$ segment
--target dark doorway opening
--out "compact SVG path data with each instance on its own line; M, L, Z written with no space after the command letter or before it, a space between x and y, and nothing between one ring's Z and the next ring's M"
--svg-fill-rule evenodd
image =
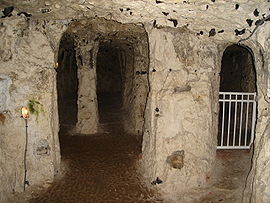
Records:
M74 200L74 202L139 202L143 201L148 202L155 201L155 194L150 191L141 183L136 164L141 156L141 140L137 139L137 135L142 136L144 120L144 111L149 90L148 85L149 54L147 34L143 27L132 24L124 24L97 18L88 21L71 22L70 28L62 38L60 44L58 60L59 65L57 71L57 85L60 127L61 165L64 175L48 188L45 193L36 198L33 202L60 202L64 200ZM96 134L96 129L91 133L82 133L82 128L96 128L98 118L101 129ZM64 132L76 124L76 132ZM94 124L88 120L95 120ZM77 66L75 56L77 57L78 67Z
M225 50L223 55L220 79L219 108L219 115L218 148L221 149L249 149L253 143L256 118L256 75L253 58L253 55L248 48L236 45L231 45Z
M220 91L225 92L256 92L256 76L254 64L253 55L248 48L243 47L238 45L232 45L227 47L223 54L221 70L220 79Z
M78 108L77 104L78 90L78 83L77 68L76 55L73 38L66 34L64 34L60 42L59 52L58 57L57 80L58 105L59 119L60 131L60 135L67 132L73 128L74 128L77 122L77 118Z
M216 201L221 201L213 199L216 197L224 196L228 202L241 202L242 198L241 195L245 187L247 176L250 171L252 154L253 154L252 145L254 137L256 117L256 87L256 73L254 63L254 57L252 51L247 47L236 45L232 45L227 47L223 54L220 76L219 109L217 145L216 167L214 177L214 187L211 191L216 196L214 197L209 196L205 199L210 199Z
M121 112L123 101L122 102L123 79L123 71L121 65L120 58L121 52L119 47L113 45L109 42L100 44L99 50L97 56L97 96L98 100L99 122L102 123L113 123L121 121Z

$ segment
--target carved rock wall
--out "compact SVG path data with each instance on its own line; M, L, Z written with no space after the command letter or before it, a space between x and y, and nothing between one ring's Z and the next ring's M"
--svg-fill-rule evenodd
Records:
M21 117L21 107L27 105L31 99L40 102L44 111L40 112L38 116L31 114L28 120L28 149L26 157L27 171L27 179L30 185L37 184L42 184L48 181L52 181L54 176L59 170L60 159L58 137L58 118L57 111L55 81L54 58L54 52L47 37L35 26L21 18L13 18L6 20L2 20L0 33L1 37L1 61L0 65L1 73L1 101L1 113L2 122L0 122L0 161L1 165L0 170L0 179L1 184L0 191L0 201L5 202L6 195L14 191L22 191L23 186L24 168L24 161L25 139L26 133L25 122Z
M173 0L163 1L90 1L41 1L33 0L26 2L16 0L12 2L15 7L14 15L10 17L1 18L0 30L1 56L0 70L2 81L5 87L0 89L0 93L4 92L5 98L0 98L2 115L4 122L0 122L0 174L1 180L0 197L4 203L4 194L13 190L18 191L22 189L24 132L24 121L19 118L20 107L25 104L29 98L34 97L44 105L44 112L36 122L34 117L29 119L29 155L28 159L30 184L41 183L52 178L59 165L58 125L54 66L57 56L60 39L64 32L85 33L80 39L95 39L97 33L109 33L105 30L123 30L121 37L125 37L126 27L119 23L108 23L106 27L96 23L91 24L91 30L97 30L96 34L77 29L76 20L92 17L102 17L124 23L133 23L143 25L147 31L149 47L149 91L145 113L145 125L143 143L142 171L148 183L158 177L164 182L157 187L171 197L180 198L177 194L182 195L194 189L199 189L207 184L207 179L214 167L217 128L219 77L222 55L226 47L248 37L263 17L269 15L269 1L197 1L193 0L177 2ZM252 161L252 169L247 182L244 202L269 202L269 153L269 98L270 94L269 71L269 41L270 25L266 20L251 37L241 43L253 50L257 77L258 108L254 154ZM171 168L166 161L173 152L184 150L184 166L180 169ZM43 146L46 139L51 153L34 153L39 142ZM145 45L136 46L138 55L146 57ZM20 11L31 13L32 17L15 16ZM9 0L3 0L0 4L1 8L11 6ZM82 28L88 28L87 20L78 22ZM91 55L95 60L97 48ZM77 68L87 68L82 65ZM93 100L95 95L90 95ZM85 45L79 45L80 49Z

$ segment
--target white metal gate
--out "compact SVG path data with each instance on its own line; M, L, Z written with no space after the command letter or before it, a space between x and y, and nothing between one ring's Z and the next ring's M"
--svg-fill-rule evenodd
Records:
M249 149L254 139L254 134L256 118L256 93L229 92L219 92L219 106L220 110L219 117L219 123L218 142L217 149Z

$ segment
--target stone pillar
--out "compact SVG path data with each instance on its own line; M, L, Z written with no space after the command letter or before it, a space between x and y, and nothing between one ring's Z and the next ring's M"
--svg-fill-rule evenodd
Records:
M96 84L97 80L96 73L96 57L98 45L94 45L90 46L79 47L77 51L78 73L78 82L79 80L78 89L78 102L77 100L78 108L78 120L76 126L76 132L83 134L90 134L97 133L98 129L98 121L99 119L98 114L98 110L96 90Z
M162 192L174 200L183 198L177 195L188 193L204 187L208 185L207 178L211 175L214 166L216 146L216 135L215 126L217 126L217 121L213 119L215 116L212 106L215 102L212 97L216 87L211 85L212 79L208 76L214 73L210 71L215 71L209 63L213 64L216 60L214 55L207 55L207 50L211 48L215 54L215 46L210 44L202 49L196 38L188 38L188 34L179 31L171 32L167 30L147 29L149 38L150 62L150 66L149 81L150 87L145 114L146 118L143 141L143 156L142 160L143 168L143 172L148 183L152 182L154 185L157 178L161 179L163 182L159 187ZM176 154L180 154L183 162L179 168L173 168L170 162L170 158ZM200 76L196 74L197 67L202 67ZM201 59L196 61L193 59ZM184 200L182 202L189 202Z

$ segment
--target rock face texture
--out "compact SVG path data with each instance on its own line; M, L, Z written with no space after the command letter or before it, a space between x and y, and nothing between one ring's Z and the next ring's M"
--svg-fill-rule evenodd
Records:
M150 46L150 70L154 69L157 71L150 73L150 83L151 91L148 100L146 115L150 115L146 119L146 128L144 136L144 146L143 144L145 173L153 179L158 177L165 182L159 187L169 196L179 193L183 193L195 188L199 188L206 185L206 177L209 176L214 165L216 142L216 133L217 127L215 114L218 112L216 101L218 80L215 67L218 67L218 51L213 42L206 38L205 41L198 41L196 34L192 34L184 28L172 29L174 28L167 28L162 30L154 29L149 30ZM185 153L185 161L184 166L181 170L175 169L169 166L166 161L167 157L175 151L181 151L183 149ZM153 162L153 156L157 161Z
M44 111L37 116L31 114L28 122L29 136L27 160L28 172L27 178L31 185L53 180L53 176L59 171L60 157L58 134L57 80L56 79L60 43L62 36L69 35L73 41L78 72L78 107L76 131L83 134L97 133L99 118L98 111L96 66L99 47L118 48L118 55L121 59L123 73L122 99L127 118L124 128L134 134L143 134L141 170L148 184L159 177L163 182L157 186L164 195L174 200L193 190L199 190L208 184L207 180L215 167L215 159L218 125L218 97L222 55L227 47L240 41L240 45L252 51L256 73L256 82L258 98L256 133L251 171L248 177L243 198L243 202L270 202L270 192L269 109L270 87L269 79L270 43L269 2L265 0L251 1L244 0L238 1L191 0L187 1L150 1L146 0L120 1L91 0L43 1L32 0L26 1L16 0L12 1L2 0L0 6L2 12L0 22L0 193L0 202L6 202L5 197L13 191L23 191L23 169L25 137L25 123L20 117L20 108L28 104L29 100L34 100L42 104ZM184 155L183 167L173 168L165 161L174 151L183 151Z
M28 122L28 134L29 136L27 157L26 161L27 165L27 179L30 184L41 184L47 181L53 180L53 176L59 169L60 158L58 136L58 124L57 105L55 83L55 72L53 68L54 60L54 53L46 36L36 30L37 27L21 18L15 18L11 19L3 19L1 23L1 80L1 115L2 120L0 130L0 149L0 161L1 165L0 169L1 189L0 201L5 203L5 196L12 191L22 191L23 187L24 168L25 132L25 123L20 114L20 110L22 106L26 106L31 99L40 102L45 110L38 115L30 115ZM45 141L47 148L46 153L40 153Z

